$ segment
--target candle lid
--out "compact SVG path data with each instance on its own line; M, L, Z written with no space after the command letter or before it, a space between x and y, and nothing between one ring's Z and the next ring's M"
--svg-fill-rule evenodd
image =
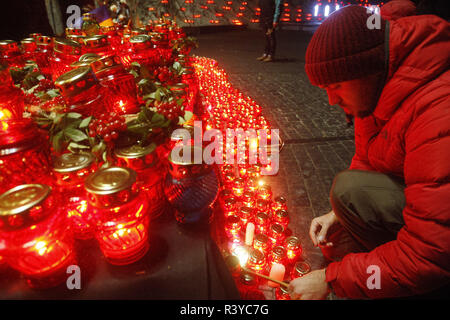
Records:
M231 226L235 226L239 225L241 220L240 219L237 215L231 215L226 218L226 224Z
M272 256L275 258L280 260L285 258L287 255L286 249L284 247L280 246L275 246L272 250Z
M295 236L291 236L286 239L286 245L288 249L297 249L301 246L301 242L299 238Z
M100 73L102 71L107 70L111 70L111 68L123 68L123 66L121 62L119 57L114 55L112 55L108 56L100 57L91 61L91 67L96 74Z
M79 154L71 153L66 153L61 156L54 159L54 163L53 170L59 173L67 173L77 171L85 168L91 165L95 159L93 155L89 153L77 153Z
M108 195L116 193L129 188L135 183L137 175L135 171L129 168L117 167L110 167L108 168L101 169L90 175L89 175L85 181L85 187L88 192L93 194L100 195Z
M278 218L283 219L287 218L288 217L288 213L287 211L283 209L278 209L280 210L276 210L275 214Z
M77 42L73 40L62 38L58 38L54 40L54 45L53 50L58 53L62 53L72 55L79 55L81 52L81 45Z
M151 144L146 146L135 145L129 146L115 150L115 155L120 158L129 159L133 159L142 157L147 155L151 153L156 149L156 145L155 144Z
M35 206L39 204L47 198L51 191L51 189L49 186L40 184L27 184L23 185L20 185L13 188L0 195L0 216L10 216L24 213Z
M220 193L220 197L224 198L225 200L229 198L234 198L233 195L232 191L228 189L223 189Z
M251 248L250 250L249 259L252 263L257 264L259 264L263 262L265 257L264 253L257 249Z
M255 218L257 223L262 224L266 223L268 221L269 217L270 216L266 213L261 211L256 214L256 218Z
M269 241L269 240L268 236L262 233L259 233L254 236L254 245L261 246L267 245Z
M64 96L74 96L90 88L94 85L98 83L98 81L95 75L90 67L79 67L61 75L60 77L56 79L55 84L57 86L61 89Z
M39 35L36 39L36 43L40 46L45 46L52 45L53 43L53 39L52 37Z
M22 45L23 44L27 44L36 43L36 39L34 38L25 38L21 40Z
M240 208L240 213L245 217L249 217L253 211L253 209L249 207L245 206L244 206Z
M84 38L84 43L86 47L93 48L98 48L106 46L108 46L109 42L107 36L105 35L95 35L91 36Z
M279 204L286 204L286 198L285 198L282 196L278 196L274 199L274 203L275 202Z
M237 199L235 197L231 196L229 197L228 197L224 200L224 204L226 207L235 205L237 203Z
M307 262L301 261L296 262L296 263L294 268L297 273L301 275L307 274L307 273L311 271L311 267L310 266Z
M267 206L269 202L266 200L262 199L258 199L256 202L256 206L259 208L263 208L267 207Z
M284 231L284 227L281 225L277 223L275 223L271 225L270 230L271 230L273 234L279 235L283 233Z

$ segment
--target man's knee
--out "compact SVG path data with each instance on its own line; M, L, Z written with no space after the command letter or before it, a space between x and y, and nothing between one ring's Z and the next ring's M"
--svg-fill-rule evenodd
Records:
M358 197L358 193L360 193L362 184L364 179L360 178L365 175L362 171L356 170L345 170L338 173L335 177L331 188L330 195L330 199L332 203L337 203L346 205L350 198Z

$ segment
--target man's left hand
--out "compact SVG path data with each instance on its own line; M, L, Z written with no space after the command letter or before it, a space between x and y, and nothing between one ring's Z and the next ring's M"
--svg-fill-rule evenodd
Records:
M311 272L301 277L295 279L290 282L288 289L292 299L297 300L321 300L325 299L330 291L328 284L325 280L325 269L319 269Z

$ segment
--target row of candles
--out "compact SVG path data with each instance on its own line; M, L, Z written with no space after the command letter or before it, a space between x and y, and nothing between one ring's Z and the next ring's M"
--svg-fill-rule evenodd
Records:
M265 183L262 174L262 169L270 165L259 163L253 164L246 163L232 164L226 162L221 166L222 190L219 195L219 201L224 217L224 229L229 241L228 248L229 253L238 257L242 266L260 274L267 275L276 280L293 279L302 276L310 271L310 265L303 259L300 239L293 234L289 228L290 220L286 200L283 196L274 197L271 187ZM207 129L220 129L226 137L229 129L244 129L267 130L270 139L270 127L267 121L261 113L261 108L257 103L234 88L229 81L226 72L218 67L217 61L203 57L195 57L193 63L199 78L199 87L204 96L204 105L208 113L205 117L208 122ZM227 143L226 148L234 148L233 154L237 155L239 147L249 148L253 144L257 147L261 147L260 137L240 140L243 146ZM289 299L289 295L285 288L273 282L269 281L270 286L276 287L276 299ZM248 284L250 275L246 273L242 278L244 284ZM244 159L248 161L248 154ZM255 282L250 281L254 287Z

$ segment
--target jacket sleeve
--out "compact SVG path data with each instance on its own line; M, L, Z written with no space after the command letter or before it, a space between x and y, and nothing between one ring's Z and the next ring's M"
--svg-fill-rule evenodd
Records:
M403 213L405 224L398 234L396 240L384 244L367 253L348 254L342 261L332 263L327 267L326 281L330 283L338 296L354 298L379 298L398 297L426 293L450 283L450 200L450 141L450 122L449 101L448 97L442 99L438 105L429 108L412 122L405 136L405 150L406 154L404 168L406 187L405 191L406 203ZM371 266L379 267L380 289L369 289L368 283L374 273Z
M363 119L359 118L354 118L355 134L355 153L352 159L349 169L362 170L371 171L375 171L370 164L367 157L367 152L371 137L377 130L372 116Z
M273 23L278 23L280 21L282 8L282 4L281 0L275 0L275 11L274 16Z

